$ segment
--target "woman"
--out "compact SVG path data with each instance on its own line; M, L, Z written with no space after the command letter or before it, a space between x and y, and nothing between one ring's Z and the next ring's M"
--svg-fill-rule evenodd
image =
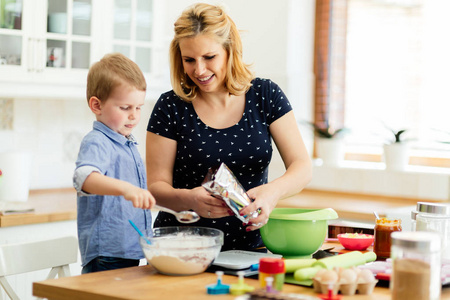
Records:
M193 210L203 218L194 225L221 229L226 237L221 251L233 249L253 250L264 246L258 229L264 225L278 200L299 193L311 179L311 161L303 142L291 107L285 95L277 85L269 80L254 78L252 73L242 59L242 45L238 31L233 21L220 7L207 4L195 4L185 10L175 23L175 33L170 50L171 78L173 90L161 95L153 110L147 130L146 155L148 182L148 188L155 197L158 204L177 211ZM259 209L261 213L244 225L227 206L225 202L210 195L201 185L209 168L217 166L223 162L228 166L245 189L253 202L240 211L241 215L247 215ZM286 173L268 184L268 168L272 153L272 137L286 166ZM154 227L180 226L173 216L160 212L155 222Z

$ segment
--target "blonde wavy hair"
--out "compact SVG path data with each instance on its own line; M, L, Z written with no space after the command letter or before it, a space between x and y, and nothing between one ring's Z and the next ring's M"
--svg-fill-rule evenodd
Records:
M197 3L185 9L174 25L174 30L175 34L170 46L170 57L171 81L174 92L185 101L192 101L197 96L198 90L197 86L184 71L180 48L179 44L181 39L194 37L198 35L207 35L214 38L217 42L221 44L228 54L227 69L225 79L225 86L231 95L240 95L248 91L251 86L251 81L254 77L248 65L243 62L242 47L242 43L239 33L235 24L232 20L220 6L216 6L203 3Z

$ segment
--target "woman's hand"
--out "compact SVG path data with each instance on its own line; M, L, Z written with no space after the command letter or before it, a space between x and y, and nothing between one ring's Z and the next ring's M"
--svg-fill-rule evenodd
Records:
M197 187L193 189L192 188L191 192L193 210L202 217L207 218L219 218L227 216L234 215L234 214L224 201L213 196L207 191L202 187Z
M253 188L247 191L248 196L254 200L251 204L244 208L239 211L242 216L246 215L250 215L254 212L260 210L260 214L255 218L250 219L246 229L248 231L252 231L260 228L268 222L269 216L272 211L275 207L278 201L279 197L276 189L269 184L266 184Z
M283 199L298 193L308 184L312 176L312 163L301 136L292 110L272 123L269 128L280 155L286 168L286 173L267 184L250 189L247 193L254 202L240 211L242 215L246 215L260 208L262 213L257 217L252 219L246 229L249 231L257 229L266 224L270 214L275 207L279 199Z

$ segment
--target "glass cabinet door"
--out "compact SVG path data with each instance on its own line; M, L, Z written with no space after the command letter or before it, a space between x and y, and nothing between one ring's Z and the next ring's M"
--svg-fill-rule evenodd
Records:
M114 0L114 15L113 38L113 51L122 53L137 63L144 73L150 73L152 69L151 60L153 47L152 43L153 21L153 0Z
M92 5L92 0L48 0L47 22L46 61L46 67L53 68L88 69L90 65L90 56L92 40L91 35Z
M23 0L0 0L0 65L22 65L22 60L23 34L22 30Z

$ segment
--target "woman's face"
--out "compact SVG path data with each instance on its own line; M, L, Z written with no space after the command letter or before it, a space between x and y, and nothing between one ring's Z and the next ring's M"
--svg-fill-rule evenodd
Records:
M228 56L226 51L221 44L217 42L212 38L205 35L198 35L194 37L181 39L179 43L184 70L189 77L199 88L202 93L220 92L225 90L224 79L225 81Z

